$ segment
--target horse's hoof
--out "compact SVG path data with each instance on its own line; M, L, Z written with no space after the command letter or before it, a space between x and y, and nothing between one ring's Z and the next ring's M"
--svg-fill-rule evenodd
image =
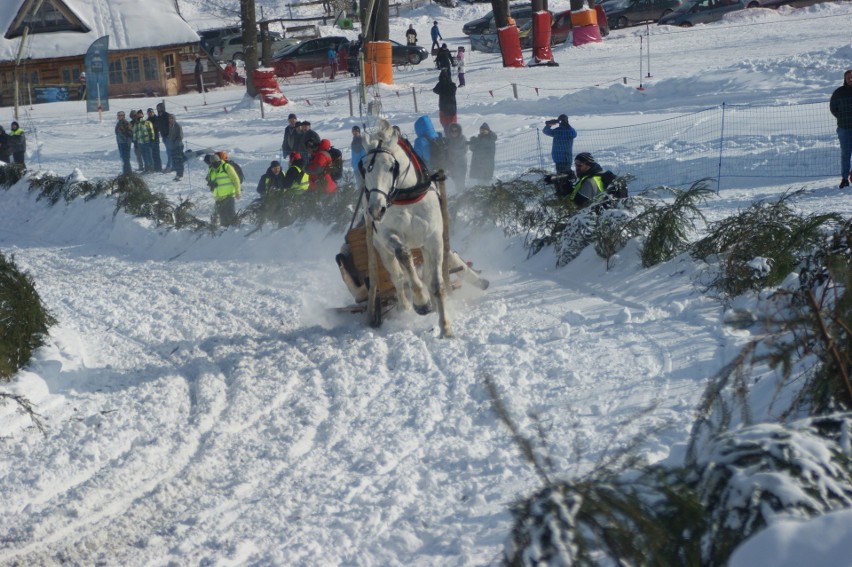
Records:
M415 305L414 308L417 314L422 315L426 315L432 312L431 303L427 303L423 305Z
M480 289L485 290L489 287L490 283L489 280L488 280L484 278L480 278L477 284Z

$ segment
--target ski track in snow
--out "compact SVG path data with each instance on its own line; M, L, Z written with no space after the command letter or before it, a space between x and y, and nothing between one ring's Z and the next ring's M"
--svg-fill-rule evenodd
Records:
M139 565L170 560L203 561L209 548L235 556L265 541L260 558L307 565L318 548L342 564L429 565L455 557L487 562L482 542L498 545L507 532L510 496L534 488L538 482L494 417L481 379L489 375L526 434L535 437L536 423L544 428L556 471L585 472L603 455L593 439L603 436L619 447L633 435L679 420L696 395L694 361L713 357L713 353L690 353L688 338L706 330L692 327L693 317L666 327L642 323L679 312L654 313L654 290L670 273L613 286L567 281L562 272L538 281L510 271L494 279L487 295L464 288L451 299L457 340L438 340L434 317L392 313L381 330L366 329L361 316L326 315L322 326L299 318L323 310L309 292L318 283L308 271L286 262L263 266L253 261L130 260L121 252L91 255L86 244L11 250L25 270L41 274L40 293L63 323L61 334L95 352L75 352L78 369L49 368L51 356L34 368L57 394L73 401L74 411L63 415L69 427L81 423L81 452L76 459L19 485L0 528L11 536L5 558L29 565L50 564L50 557L82 558ZM665 429L649 439L649 459L665 457L668 443ZM684 312L704 303L684 290L676 290ZM267 532L257 533L257 523L238 520L255 516L271 518ZM102 437L97 454L86 454L91 429ZM431 460L459 462L453 473L429 465ZM603 271L601 259L582 256L592 273ZM267 463L261 475L239 465L248 461ZM426 541L447 557L423 556ZM465 522L464 538L444 526ZM332 268L323 268L329 284L339 285ZM26 511L15 506L14 498L30 502ZM146 550L173 549L167 558ZM319 533L329 534L325 541L304 540ZM115 224L138 222L119 214ZM131 396L109 396L125 387ZM702 308L718 313L718 306L708 302ZM321 245L331 258L334 243Z

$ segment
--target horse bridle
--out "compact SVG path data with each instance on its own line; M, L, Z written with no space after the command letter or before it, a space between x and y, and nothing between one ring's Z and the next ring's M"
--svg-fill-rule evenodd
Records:
M368 200L372 193L378 193L384 195L388 206L392 205L394 196L398 191L396 184L400 170L400 165L398 161L391 151L382 147L382 141L379 141L378 146L368 151L358 164L359 170L364 181L364 191ZM394 163L392 170L392 182L389 191L384 191L378 188L368 188L366 185L366 172L372 172L375 165L376 158L379 153L389 154ZM363 163L364 159L372 155L368 165L365 170Z

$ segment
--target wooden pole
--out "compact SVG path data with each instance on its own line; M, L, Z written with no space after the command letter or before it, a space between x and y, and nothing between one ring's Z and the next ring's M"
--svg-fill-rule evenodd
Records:
M450 247L449 236L449 220L447 198L445 184L445 178L442 174L438 182L440 200L440 204L443 223L443 250L442 275L444 282L444 286L448 293L450 289L449 266Z
M374 233L372 220L369 214L365 214L366 244L368 264L368 275L369 283L367 316L369 325L374 328L381 327L382 320L381 301L379 295L379 280L377 258L377 254L374 247L372 238Z

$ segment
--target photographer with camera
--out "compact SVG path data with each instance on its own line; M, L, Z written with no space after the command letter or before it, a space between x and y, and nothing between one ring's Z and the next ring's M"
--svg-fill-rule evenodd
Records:
M554 162L557 173L567 173L571 171L571 166L573 154L573 141L577 136L577 132L570 124L567 115L562 114L556 119L546 121L543 133L548 136L553 138L551 156Z

